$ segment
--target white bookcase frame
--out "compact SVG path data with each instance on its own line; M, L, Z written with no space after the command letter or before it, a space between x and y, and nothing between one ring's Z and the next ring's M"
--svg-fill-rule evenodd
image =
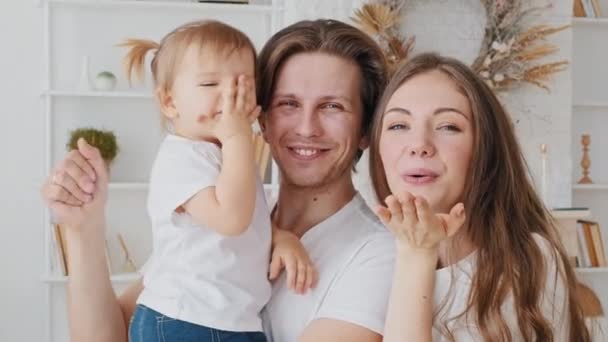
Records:
M105 10L141 9L143 11L199 11L207 17L213 17L215 12L230 12L262 17L268 28L265 39L267 39L282 26L284 15L283 0L254 0L249 4L232 4L202 3L186 0L167 0L163 1L139 0L40 0L38 5L42 8L43 24L43 38L44 80L41 98L43 105L45 175L50 173L57 156L53 155L55 151L55 135L53 124L57 114L53 109L54 103L60 99L77 101L81 99L90 98L113 100L127 100L152 101L153 97L151 92L118 90L105 92L101 91L72 89L57 89L53 87L53 11L59 8L72 10L97 8ZM58 267L53 268L53 260L56 256L52 246L53 242L52 225L50 213L47 209L42 220L42 230L44 245L43 273L40 280L46 285L46 330L45 334L50 342L67 340L68 336L56 336L57 324L67 324L67 322L54 320L54 290L59 286L64 286L67 282L67 277L58 273ZM134 182L114 182L109 184L109 192L120 191L147 191L148 183L136 181ZM264 185L267 192L273 197L278 191L279 173L277 165L272 161L270 168L270 183ZM112 274L111 279L114 286L120 288L139 278L138 274Z

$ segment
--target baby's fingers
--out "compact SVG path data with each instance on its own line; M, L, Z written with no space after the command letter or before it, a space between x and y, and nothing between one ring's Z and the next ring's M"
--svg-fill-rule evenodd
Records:
M316 286L318 279L318 272L317 272L315 267L312 264L308 265L307 270L306 281L305 290L314 288Z
M284 258L283 262L285 263L285 268L287 275L286 283L288 287L288 289L295 290L297 271L297 263L295 259L293 258Z
M237 83L237 88L235 104L235 108L238 113L242 113L245 111L245 107L248 101L249 94L248 93L247 78L243 75L239 75Z
M297 294L302 294L304 293L307 275L307 266L306 264L302 262L298 262L296 280L296 286L295 290Z
M256 106L249 114L248 119L250 123L252 123L258 118L261 113L261 108L260 106Z
M222 96L222 114L226 115L233 114L235 106L236 87L236 82L235 78L230 78L227 83L226 87L223 91Z
M269 267L269 280L273 280L277 278L279 275L283 266L282 260L281 257L277 256L273 256Z

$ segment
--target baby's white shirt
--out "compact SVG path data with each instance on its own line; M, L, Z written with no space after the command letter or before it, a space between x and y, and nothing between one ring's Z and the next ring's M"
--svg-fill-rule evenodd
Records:
M223 236L210 228L195 224L188 213L176 213L175 209L205 188L215 186L221 167L222 160L220 147L208 142L194 141L173 135L168 135L161 144L151 172L148 200L148 212L152 223L153 235L153 252L144 269L144 289L137 302L153 309L169 317L196 324L227 331L262 331L260 312L270 298L271 286L267 278L271 244L271 226L268 207L261 182L257 180L256 202L252 223L242 235L234 237Z

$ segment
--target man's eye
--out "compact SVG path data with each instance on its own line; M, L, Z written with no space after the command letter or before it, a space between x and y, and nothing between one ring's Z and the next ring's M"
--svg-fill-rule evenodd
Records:
M323 105L323 108L335 110L339 110L343 109L343 106L337 103L327 103Z
M288 100L284 100L286 101L280 101L278 104L278 106L283 107L297 107L297 103L294 101Z

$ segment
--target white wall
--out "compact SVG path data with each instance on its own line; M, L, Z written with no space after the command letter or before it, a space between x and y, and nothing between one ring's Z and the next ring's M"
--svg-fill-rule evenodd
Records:
M0 95L3 111L0 119L3 129L1 151L6 157L0 172L0 232L0 268L2 276L0 286L0 341L45 341L44 332L45 289L39 279L42 272L42 205L39 199L37 183L43 178L42 142L42 113L39 93L42 88L42 14L35 0L2 0L0 4L0 40L3 44L0 56ZM571 76L569 70L557 76L551 94L530 87L510 96L507 102L515 115L523 119L517 128L533 171L539 169L537 150L540 143L548 143L551 155L549 184L557 185L550 193L551 205L566 205L570 203L571 162L570 157ZM440 43L436 47L440 51L470 60L475 55L479 42L470 38L470 34L479 35L475 28L483 20L477 0L440 1L432 1L435 12L431 13L428 7L415 5L409 12L412 19L407 27L418 34L418 50L436 48L427 44L434 36ZM286 0L287 10L286 25L298 19L330 16L345 20L352 14L353 4L361 4L359 0L322 1L316 0ZM547 18L550 23L563 23L569 21L570 1L556 1ZM570 32L558 34L554 40L562 49L556 59L570 58L571 51ZM358 179L367 180L367 172L363 169Z
M551 207L569 206L571 202L571 180L572 164L570 155L571 133L571 70L568 69L556 76L550 84L551 93L530 85L502 97L517 123L516 127L518 135L535 181L540 185L540 144L548 144L549 156L547 170L547 205ZM408 0L406 5L403 31L416 37L414 52L436 51L471 62L477 57L485 23L485 12L479 0ZM334 1L312 0L287 0L286 24L303 19L313 19L321 15L347 21L364 0L340 0ZM555 25L570 24L572 1L552 1L553 5L532 22L537 24L544 23ZM550 41L561 48L557 53L549 57L547 61L570 60L572 52L571 31L567 30L550 37ZM360 166L359 183L365 183L368 178L366 170ZM364 184L359 188L371 199L369 186ZM532 5L543 6L548 2L544 0L531 0Z
M43 335L44 288L39 280L42 270L42 208L36 183L41 179L43 171L42 148L42 119L39 93L42 83L42 57L41 12L33 0L2 0L0 4L0 41L2 45L0 56L0 101L1 105L0 124L2 128L0 151L4 161L0 167L0 293L0 341L46 341Z

